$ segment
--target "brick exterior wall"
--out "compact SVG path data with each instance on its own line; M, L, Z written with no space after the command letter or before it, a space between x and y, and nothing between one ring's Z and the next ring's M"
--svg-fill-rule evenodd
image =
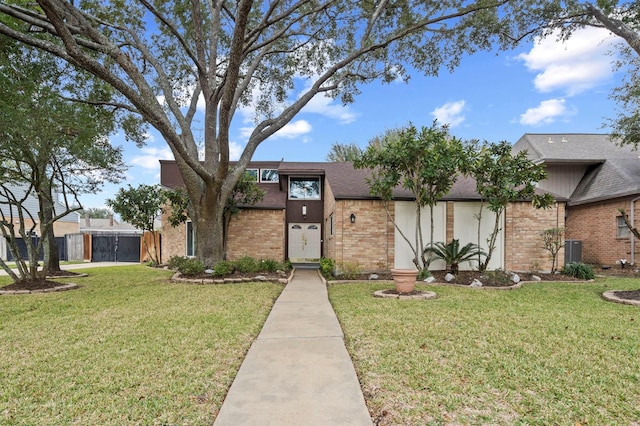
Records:
M161 220L162 224L161 253L162 257L161 262L167 262L171 257L178 256L186 256L186 225L183 223L174 228L169 224L168 217L170 214L169 208L165 208L166 212L163 212Z
M227 242L227 260L234 260L246 255L251 256L257 259L268 258L280 261L285 260L285 219L283 210L269 210L245 209L232 218L229 226ZM186 223L173 228L168 224L167 213L162 215L162 238L161 242L162 250L162 261L166 263L172 256L186 256Z
M325 181L323 198L324 200L324 211L323 215L324 219L324 232L322 246L322 256L336 260L337 248L336 250L338 236L336 232L338 228L337 229L336 201L329 183L326 179Z
M541 234L545 229L565 227L565 203L558 203L549 209L535 209L530 202L516 202L509 205L505 212L505 270L522 271L538 270L547 271L551 270L551 259L549 251L544 249ZM562 268L564 261L564 249L559 250L557 268Z
M342 262L358 263L364 271L385 271L393 268L395 247L394 242L394 227L385 210L381 201L373 200L335 200L329 187L325 192L325 211L326 231L324 241L324 255L333 259L338 267ZM333 214L334 235L330 235L329 216ZM351 223L350 217L353 213L356 218L355 223ZM390 208L393 215L393 203Z
M582 241L582 262L599 265L615 265L616 260L623 259L631 260L631 238L617 238L617 217L621 216L618 209L624 209L630 219L630 202L633 197L577 206L570 206L567 210L567 239L573 239ZM635 228L640 221L640 201L635 202ZM635 260L637 264L640 259L640 241L635 240Z
M285 260L285 233L286 227L284 210L269 210L243 209L230 221L227 240L227 260L234 260L244 256L249 256L259 259L272 259L280 261Z
M446 243L451 242L454 237L454 213L455 203L450 201L446 203Z

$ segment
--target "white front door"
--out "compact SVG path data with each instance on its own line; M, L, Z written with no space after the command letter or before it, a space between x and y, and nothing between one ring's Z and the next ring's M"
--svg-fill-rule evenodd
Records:
M300 262L320 259L321 251L321 229L320 224L294 223L289 224L289 237L288 250L290 260L294 262Z

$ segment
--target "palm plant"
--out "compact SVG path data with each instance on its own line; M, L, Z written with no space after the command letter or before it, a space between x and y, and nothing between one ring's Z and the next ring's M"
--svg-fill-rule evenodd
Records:
M452 274L457 274L459 270L459 264L473 260L478 260L480 256L486 256L486 253L477 245L471 242L462 247L460 247L459 239L453 239L450 243L438 242L427 246L424 251L430 257L444 260L447 265L450 265L450 270Z

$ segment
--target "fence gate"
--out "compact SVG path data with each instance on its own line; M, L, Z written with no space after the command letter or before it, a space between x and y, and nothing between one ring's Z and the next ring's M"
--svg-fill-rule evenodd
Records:
M54 237L58 248L58 254L59 260L63 261L68 260L66 240L65 237ZM17 238L16 243L22 259L27 260L28 258L28 254L27 243L21 238ZM10 250L7 241L6 243L6 252L7 260L11 261L15 260L13 254ZM44 258L44 246L38 256L38 260L42 261ZM36 236L32 236L32 241L34 245L38 244L40 238Z
M92 235L92 262L140 262L140 236L98 235Z

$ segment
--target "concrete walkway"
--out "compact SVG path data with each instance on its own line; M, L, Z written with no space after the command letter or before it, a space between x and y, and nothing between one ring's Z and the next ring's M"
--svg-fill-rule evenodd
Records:
M304 270L299 268L276 302L259 335L252 345L234 381L215 421L215 426L240 425L323 425L373 425L352 363L345 347L342 330L328 299L326 286L319 277L317 270Z

